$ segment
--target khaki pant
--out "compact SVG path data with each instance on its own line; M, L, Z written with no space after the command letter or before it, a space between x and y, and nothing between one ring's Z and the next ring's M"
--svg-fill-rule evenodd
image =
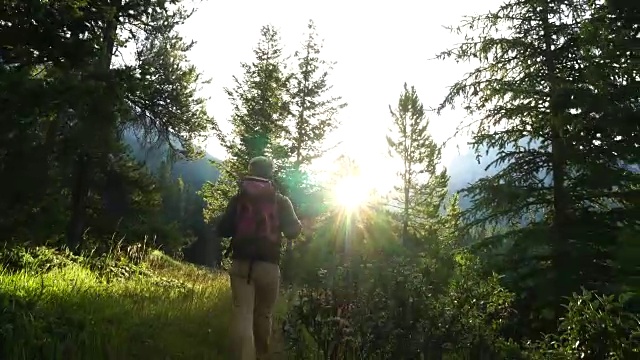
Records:
M268 352L272 321L272 315L279 291L280 270L278 265L265 262L254 262L250 280L248 284L247 277L249 269L249 261L234 259L230 270L230 274L233 304L233 309L230 335L233 359L244 360L264 359Z

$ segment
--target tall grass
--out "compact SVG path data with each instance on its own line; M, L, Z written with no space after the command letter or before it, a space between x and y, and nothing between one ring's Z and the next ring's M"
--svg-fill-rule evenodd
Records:
M29 359L227 359L227 333L230 311L230 296L227 276L177 262L159 253L152 253L139 264L125 266L125 260L110 259L99 266L76 258L69 261L52 256L47 260L37 259L27 254L19 269L5 265L0 271L0 360Z

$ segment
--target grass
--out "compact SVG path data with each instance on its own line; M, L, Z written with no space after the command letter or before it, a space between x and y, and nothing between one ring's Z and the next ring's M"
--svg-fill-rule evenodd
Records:
M34 251L9 256L2 253L4 266L0 272L0 360L24 359L227 359L227 334L230 311L230 294L227 276L173 260L158 252L152 253L136 264L118 258L104 258L90 261L85 258L75 257L40 248Z

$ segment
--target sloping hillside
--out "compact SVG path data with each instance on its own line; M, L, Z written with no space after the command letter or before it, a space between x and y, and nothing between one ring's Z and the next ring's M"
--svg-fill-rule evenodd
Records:
M230 295L226 275L206 271L194 266L176 262L158 252L140 256L139 261L132 261L116 253L99 258L79 257L45 248L38 248L29 250L19 249L3 252L0 273L0 296L5 309L0 315L0 324L11 324L10 328L0 327L0 359L131 359L138 358L161 359L217 359L225 357Z
M207 152L204 157L199 159L190 161L182 160L178 160L173 164L172 175L176 178L181 177L185 183L195 190L199 190L206 181L216 181L219 175L218 169L211 163L221 161ZM135 159L145 163L148 168L152 171L157 171L162 162L167 159L168 151L168 144L163 144L155 148L144 147L142 143L130 132L126 132L124 136L125 144L129 146Z
M171 175L172 179L182 178L186 187L193 211L189 214L188 222L190 230L197 239L183 250L184 259L190 262L211 267L215 267L220 260L220 243L211 239L211 230L204 221L202 208L204 204L203 200L197 193L207 181L215 182L219 176L219 171L212 163L221 161L207 153L203 158L191 161L179 160L172 164ZM167 160L168 152L168 145L164 144L157 147L145 147L132 132L125 132L124 141L128 145L133 156L137 160L144 163L150 171L157 172L163 162Z

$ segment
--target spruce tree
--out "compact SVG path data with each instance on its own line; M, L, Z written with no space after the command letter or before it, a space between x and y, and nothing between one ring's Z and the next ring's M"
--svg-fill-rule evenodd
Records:
M191 15L178 0L117 0L111 1L10 2L2 7L8 21L0 26L0 38L6 39L13 50L3 54L3 60L15 70L23 69L23 85L20 92L22 98L41 98L29 107L35 110L27 116L32 130L44 128L34 143L39 147L37 163L44 163L49 184L54 182L53 175L60 176L59 185L70 194L68 214L67 245L73 249L80 245L90 217L87 211L103 177L115 166L114 161L122 151L120 145L123 130L129 126L151 132L168 141L172 151L192 156L191 140L209 130L210 119L204 110L204 102L196 94L198 78L195 70L186 63L185 53L189 46L177 34L176 28ZM141 45L133 63L118 57L124 47L134 44ZM11 104L19 106L19 98L13 98ZM142 46L146 42L153 46Z
M340 125L337 118L338 111L346 106L340 97L334 97L329 94L333 87L329 83L329 72L335 63L325 61L320 57L322 46L317 34L315 25L311 19L307 27L308 31L300 49L295 52L293 57L295 65L292 71L289 92L290 109L291 113L289 122L291 130L291 137L285 142L284 146L289 147L291 156L291 166L282 177L288 194L297 211L302 217L311 216L321 211L311 195L319 190L309 182L309 175L304 169L314 161L323 156L327 151L326 137ZM287 239L286 250L286 259L290 259L292 248L292 241Z
M329 72L335 63L325 61L320 58L322 47L314 23L310 20L308 24L308 32L300 50L296 51L294 56L297 66L293 73L290 91L291 95L291 111L293 126L291 142L294 168L299 170L303 166L308 164L324 155L327 149L324 142L328 134L339 126L336 116L340 109L344 108L347 104L342 101L341 97L329 96L332 87L328 82Z
M390 155L400 160L402 168L399 174L402 184L395 189L401 194L398 200L402 208L402 242L406 242L411 231L413 234L429 232L433 228L434 222L439 218L439 212L446 195L448 177L445 170L437 171L441 156L441 149L434 141L429 132L429 122L424 107L420 100L414 87L409 88L405 82L404 90L400 96L396 108L389 107L393 122L392 135L387 137Z
M207 201L207 218L212 219L224 209L226 202L237 190L236 180L245 173L251 158L264 155L274 158L274 162L279 163L288 160L289 154L281 148L282 140L290 136L290 131L286 124L286 120L289 115L289 105L286 95L290 78L286 73L279 33L273 26L268 25L261 28L261 36L257 46L254 50L255 60L250 63L242 63L243 78L234 77L235 87L224 89L231 102L233 111L230 121L234 130L229 134L224 134L218 127L215 133L217 138L228 154L228 158L219 165L220 177L215 184L205 184L202 192Z
M499 168L495 175L487 176L468 187L464 192L474 200L465 214L471 225L501 226L504 230L483 239L482 246L507 248L496 262L508 265L506 281L514 291L523 294L516 304L524 322L533 311L543 315L533 327L531 336L537 336L542 327L555 328L555 318L561 314L563 298L582 287L607 291L611 280L611 251L615 247L621 224L637 217L621 218L621 210L630 208L619 198L626 196L637 176L625 169L623 162L633 159L638 125L632 119L637 108L637 91L633 94L625 80L631 71L629 58L614 48L619 34L610 17L601 16L604 4L593 2L569 2L556 0L534 1L507 1L497 11L466 19L460 28L467 32L464 44L440 54L440 58L453 58L458 61L479 60L481 64L452 87L441 108L452 106L462 99L465 110L475 118L471 126L473 148L478 152L498 151L490 166Z

